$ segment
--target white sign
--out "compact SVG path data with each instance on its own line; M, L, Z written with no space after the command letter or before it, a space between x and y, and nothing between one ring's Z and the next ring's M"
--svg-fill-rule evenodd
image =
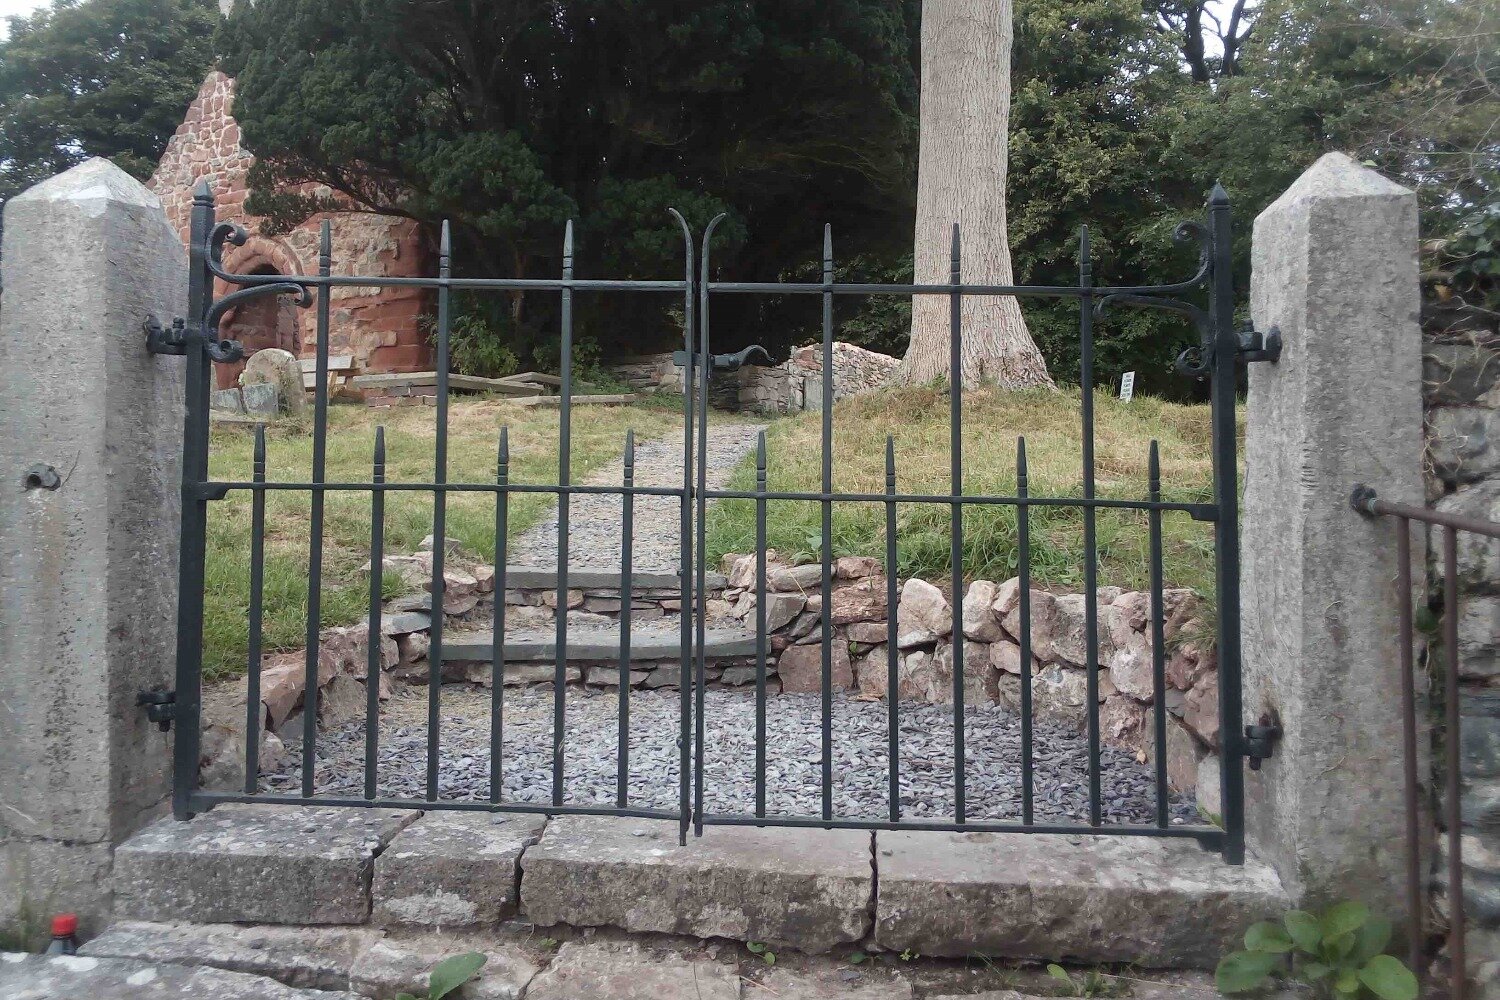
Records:
M1120 400L1124 402L1130 402L1133 397L1136 373L1132 370L1123 374L1121 380L1119 396Z

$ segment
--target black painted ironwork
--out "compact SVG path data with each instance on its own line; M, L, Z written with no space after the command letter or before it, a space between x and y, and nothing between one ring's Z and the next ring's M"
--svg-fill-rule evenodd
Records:
M1050 287L964 283L961 230L953 226L948 280L940 284L836 282L832 232L825 226L819 282L717 281L711 261L716 218L696 241L684 218L672 212L683 239L684 270L677 280L575 278L573 226L563 234L563 270L558 278L454 278L450 231L443 226L436 276L394 278L335 274L330 224L323 225L315 275L239 275L223 268L223 247L246 241L238 226L217 223L207 188L194 193L189 316L146 328L149 349L187 357L176 713L178 725L174 811L181 818L228 800L633 816L676 820L681 838L708 825L776 825L833 828L1098 833L1194 838L1237 864L1243 857L1243 765L1269 748L1270 731L1245 728L1240 712L1237 471L1234 417L1236 365L1276 360L1280 332L1238 332L1233 325L1228 199L1216 186L1204 221L1179 225L1175 238L1198 247L1198 266L1186 280L1158 285L1101 285L1095 279L1087 229L1081 230L1077 283ZM425 781L420 799L393 798L380 790L378 684L367 687L363 787L359 796L318 794L317 712L303 712L300 794L263 792L257 759L267 497L285 491L308 493L312 514L304 671L307 691L318 691L324 503L331 492L368 494L371 506L369 630L381 633L385 497L392 492L428 492L434 500ZM820 507L819 594L825 611L833 602L835 503L876 503L885 512L887 633L887 804L881 816L845 815L835 806L833 615L821 615L819 806L816 815L784 815L768 810L766 781L769 639L766 615L768 504L774 501L812 502ZM1078 301L1082 443L1077 495L1039 496L1031 486L1025 436L1017 438L1015 495L970 494L964 481L963 301L972 296L1014 296ZM886 440L884 490L842 493L835 488L833 348L839 297L944 295L949 301L949 479L945 493L902 492L894 438ZM574 484L571 449L574 298L581 293L682 295L682 480L671 486L636 485L634 433L623 441L624 473L619 486ZM560 301L560 393L557 484L513 482L508 428L500 428L493 482L450 482L447 452L452 293L456 291L556 293ZM1200 341L1179 360L1179 370L1210 382L1214 487L1209 501L1177 501L1163 496L1158 443L1149 448L1149 493L1141 499L1099 498L1094 478L1095 323L1120 307L1165 309L1187 318ZM429 288L436 298L436 433L430 482L390 481L383 428L376 431L369 482L327 480L330 299L336 289ZM761 347L714 355L710 306L721 295L817 295L821 306L821 468L817 491L770 489L774 458L762 433L756 443L754 489L709 488L707 480L710 376L771 360ZM258 428L250 479L212 480L208 473L208 397L212 364L239 360L244 349L219 335L218 324L233 306L261 295L285 295L316 312L312 467L307 481L268 480L265 428ZM973 507L1015 510L1020 615L1021 807L1019 816L999 820L975 818L968 799L963 634L964 516ZM1212 523L1215 529L1221 732L1237 734L1222 753L1222 827L1171 822L1165 762L1167 741L1162 520L1172 514ZM946 818L911 816L902 803L898 637L899 511L916 504L942 505L949 510L953 616L954 812ZM1077 508L1083 516L1089 815L1083 824L1037 817L1032 675L1032 516L1048 508ZM1123 826L1102 821L1097 515L1100 510L1139 510L1149 532L1155 797L1153 823ZM622 542L616 793L609 803L575 801L567 784L567 655L571 498L592 495L620 497ZM707 505L720 499L753 501L756 531L755 803L751 815L727 814L710 808L706 777ZM512 495L549 495L557 500L556 625L550 803L510 802L504 795L507 546ZM496 557L488 794L483 800L456 800L442 795L442 708L447 497L467 492L493 496ZM631 803L630 776L633 548L636 499L644 496L669 497L678 503L680 556L678 792L676 808L647 808ZM243 789L228 793L198 787L206 508L233 491L251 494L251 544L246 775ZM367 679L381 670L379 641L369 643ZM235 289L216 300L216 281Z

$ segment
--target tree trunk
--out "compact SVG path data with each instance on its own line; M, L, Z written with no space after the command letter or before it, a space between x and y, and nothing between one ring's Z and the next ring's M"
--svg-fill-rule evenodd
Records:
M924 0L921 31L920 147L914 263L916 283L948 283L953 222L959 224L962 236L961 277L966 283L1013 284L1005 207L1010 96L1011 0ZM1016 298L1010 297L965 297L962 310L961 361L964 385L989 381L1011 389L1053 385L1044 361L1029 333ZM920 384L947 377L950 371L950 302L945 296L923 295L914 299L910 343L898 377L904 384Z

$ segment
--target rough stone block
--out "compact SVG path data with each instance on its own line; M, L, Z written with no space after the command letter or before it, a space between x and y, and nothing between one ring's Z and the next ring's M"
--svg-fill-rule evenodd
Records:
M140 1000L144 995L156 1000L339 1000L368 1000L354 993L307 990L286 986L267 978L216 969L76 956L49 957L0 953L0 994L10 1000L68 1000L82 996L94 1000Z
M415 925L453 927L495 923L514 912L517 903L519 875L517 862L525 848L538 840L546 821L541 817L478 813L431 813L427 814L397 835L376 861L372 890L374 922L386 925Z
M880 832L876 838L876 862L879 872L874 939L880 947L932 956L968 957L974 954L1041 961L1124 962L1157 967L1212 968L1226 951L1237 947L1245 929L1256 920L1275 918L1291 906L1272 868L1255 862L1233 867L1189 840L1139 837L1073 837L1027 834Z
M869 834L848 830L820 831L781 828L713 827L679 847L676 822L595 817L563 817L551 821L541 841L522 856L522 902L527 918L541 925L616 926L629 930L760 941L813 953L861 939L868 929L872 881Z
M275 419L281 412L281 394L276 385L262 383L244 386L241 391L245 412L251 415Z
M547 970L536 977L526 995L529 1000L663 1000L667 998L692 998L696 1000L740 1000L740 981L732 968L715 962L679 956L667 956L632 944L596 942L568 942L563 945Z
M142 920L175 920L285 924L363 923L370 915L370 883L375 855L418 814L405 811L249 805L220 807L189 822L163 820L134 836L115 851L116 916Z

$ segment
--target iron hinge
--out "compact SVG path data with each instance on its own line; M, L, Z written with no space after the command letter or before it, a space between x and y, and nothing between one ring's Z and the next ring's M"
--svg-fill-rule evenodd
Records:
M1267 715L1263 715L1258 724L1245 726L1241 750L1242 754L1248 760L1250 769L1258 771L1262 762L1273 757L1273 745L1282 735L1283 731L1280 724Z
M185 356L187 348L186 322L181 318L175 318L169 328L164 328L160 322L153 317L146 320L142 326L146 335L148 352L155 354L178 356Z
M168 732L176 718L176 696L175 691L156 689L139 691L136 702L138 707L144 707L149 720L157 725L162 732Z
M1261 333L1248 324L1237 333L1238 346L1237 355L1239 360L1246 363L1264 361L1276 363L1282 354L1283 340L1279 327L1272 326L1268 332Z
M774 364L768 352L760 345L751 345L736 353L710 355L712 370L719 371L736 371L748 364L763 367L770 367ZM672 361L675 367L686 367L689 358L687 350L673 351ZM694 351L694 359L700 356Z

